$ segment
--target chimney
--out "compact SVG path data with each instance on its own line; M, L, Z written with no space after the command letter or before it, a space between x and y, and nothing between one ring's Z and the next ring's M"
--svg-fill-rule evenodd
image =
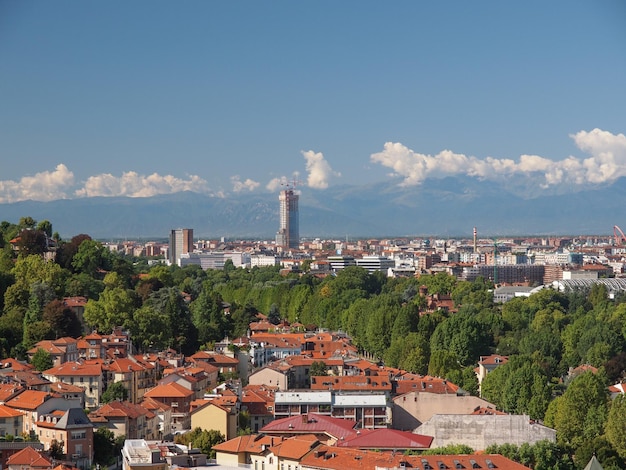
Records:
M308 424L308 415L306 414L302 414L301 416L302 420L302 424Z

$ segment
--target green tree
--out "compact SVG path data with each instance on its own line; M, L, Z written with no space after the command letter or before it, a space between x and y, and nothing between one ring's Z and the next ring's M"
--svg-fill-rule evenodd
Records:
M604 376L600 373L585 372L577 377L571 382L562 396L558 397L551 403L545 418L545 424L557 430L557 441L562 445L575 450L588 440L603 434L608 412L608 397L607 384Z
M133 318L133 313L136 307L137 301L136 295L134 291L118 287L113 288L105 288L98 300L90 299L85 306L84 315L84 320L91 326L103 331L109 332L115 327L128 325L130 320Z
M31 255L37 255L39 256L46 252L48 246L46 234L42 230L25 229L20 232L17 245L20 257L25 257Z
M109 250L100 243L94 240L89 239L81 242L76 253L73 257L71 262L73 269L77 272L83 272L95 278L103 278L102 273L110 271L112 267L113 260L113 256Z
M622 457L618 453L605 436L600 436L583 443L576 451L574 455L574 459L577 469L583 470L594 455L595 455L604 470L620 470L626 468L626 460Z
M193 354L197 349L197 331L192 322L189 308L180 291L174 287L166 287L152 294L143 305L150 307L155 311L165 315L169 320L169 330L171 333L172 342L171 346L181 351L186 354Z
M622 458L626 458L626 396L622 394L612 400L606 425L606 438L612 445Z
M482 326L473 314L460 312L448 318L437 326L431 338L431 353L437 350L448 350L457 355L459 362L463 365L468 365L476 362L480 356L481 353L493 343L493 339L490 335Z
M548 383L548 378L542 368L538 365L528 356L510 356L508 362L498 367L486 376L481 385L481 396L509 413L526 414L535 419L543 419L545 413L551 398L551 389Z
M36 352L34 353L32 358L31 363L36 370L41 372L49 369L53 367L53 361L50 353L42 348L38 348Z
M116 400L120 401L124 401L128 399L128 390L124 386L122 382L114 382L109 384L107 388L103 393L101 399L101 403L109 403Z
M94 450L94 463L99 464L102 466L107 466L113 463L121 448L120 441L117 440L113 432L105 427L100 427L93 432ZM123 442L123 435L121 442Z
M55 439L53 439L50 444L49 451L48 449L49 456L53 459L61 460L64 456L64 445L62 441L60 442Z
M82 332L82 327L78 318L74 311L68 307L61 300L55 299L46 304L43 309L42 320L49 324L54 334L54 338L67 337L78 338Z
M198 332L199 343L204 344L222 340L229 329L229 323L224 312L223 301L219 293L206 286L201 292L197 299L192 302L190 308L192 317L192 321Z
M215 429L208 430L197 427L191 431L181 435L177 435L175 439L176 443L185 445L194 448L198 448L210 458L215 458L215 452L212 447L225 441L225 436Z
M142 352L154 350L161 350L171 346L174 340L171 328L171 321L167 314L157 310L149 305L145 305L134 311L133 316L133 320L129 326L133 339L133 344L137 346Z
M313 361L309 369L309 377L320 376L324 376L328 375L327 371L327 367L325 363L322 361Z

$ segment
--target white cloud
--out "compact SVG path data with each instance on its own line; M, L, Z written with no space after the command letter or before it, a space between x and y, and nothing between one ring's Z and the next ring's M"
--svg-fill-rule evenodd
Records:
M156 173L146 176L130 171L123 173L121 177L117 177L110 174L103 174L89 177L82 188L75 191L76 196L83 197L108 196L147 197L159 194L169 194L183 191L208 192L207 182L198 176L192 174L185 180L169 175L160 175Z
M277 177L272 179L267 183L266 188L267 190L271 191L275 191L286 185L288 180L286 176L280 176L282 177Z
M521 155L518 161L488 157L481 159L445 150L434 156L417 153L400 143L387 142L382 151L371 155L371 161L393 170L391 174L402 178L401 186L417 185L430 177L440 177L463 174L484 179L499 179L520 176L531 178L540 178L540 183L545 188L558 185L577 185L610 183L621 177L626 176L626 136L597 129L588 132L582 131L570 136L581 150L589 153L590 157L582 159L571 156L561 160L554 160L535 155Z
M311 150L301 152L306 161L307 181L307 185L312 188L319 189L323 189L327 188L329 179L334 176L341 176L341 174L333 170L330 165L321 152L317 153Z
M63 164L58 164L54 170L37 173L33 176L26 176L17 181L8 180L0 181L0 203L9 203L26 200L48 201L58 199L64 199L68 197L66 190L74 185L74 174Z
M231 176L231 182L233 185L233 191L237 193L247 190L250 191L256 190L255 189L260 186L260 183L252 180L248 178L244 181L241 181L239 175Z

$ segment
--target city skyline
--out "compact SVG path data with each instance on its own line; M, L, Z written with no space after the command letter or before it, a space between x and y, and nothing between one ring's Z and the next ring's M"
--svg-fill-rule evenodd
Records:
M330 187L390 181L402 187L419 186L429 179L460 175L483 180L513 180L531 194L537 191L574 192L596 185L607 185L626 175L626 97L622 91L626 78L624 17L626 6L620 1L505 4L485 1L477 5L399 2L389 6L367 1L301 5L282 2L268 4L187 2L183 5L154 2L79 3L61 0L51 3L3 2L0 88L0 136L3 140L0 203L105 196L141 197L187 190L219 197L250 192L276 192L296 175L308 189L325 190Z

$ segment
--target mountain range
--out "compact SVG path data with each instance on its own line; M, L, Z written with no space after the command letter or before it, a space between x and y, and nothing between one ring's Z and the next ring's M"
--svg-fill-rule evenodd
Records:
M470 177L450 177L439 179L429 179L419 186L401 187L395 181L361 186L337 186L322 190L299 188L300 233L302 237L339 238L436 236L445 237L471 237L473 227L477 227L480 236L533 235L567 234L571 235L610 234L614 225L626 225L624 205L626 193L626 179L622 178L610 186L590 189L574 193L542 195L538 190L533 197L524 196L509 184L478 180ZM53 229L66 239L82 232L101 240L132 239L165 239L172 228L193 227L195 238L242 238L273 239L279 226L278 193L240 193L223 197L185 192L144 198L106 197L68 199L47 202L25 201L0 205L0 219L16 223L23 216L52 221Z

